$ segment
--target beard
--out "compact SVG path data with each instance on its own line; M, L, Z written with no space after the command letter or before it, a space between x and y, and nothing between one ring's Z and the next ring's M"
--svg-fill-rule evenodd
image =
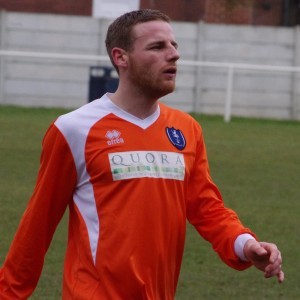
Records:
M173 92L175 89L175 79L165 79L162 73L155 73L151 70L151 66L147 66L138 64L134 59L130 59L130 65L129 63L130 69L129 76L131 82L139 92L139 93L147 96L153 99L158 99L168 94Z

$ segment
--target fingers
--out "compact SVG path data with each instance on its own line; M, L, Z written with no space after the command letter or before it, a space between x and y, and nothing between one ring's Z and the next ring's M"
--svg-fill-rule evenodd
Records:
M268 265L265 269L265 277L268 278L275 276L279 276L277 275L282 271L282 267L281 264L277 265L278 264L272 264Z
M284 273L281 269L279 272L274 274L275 275L265 274L265 278L270 278L274 276L276 276L278 281L278 283L282 283L284 281L285 277Z
M282 270L282 260L281 253L275 244L264 242L258 242L254 240L250 240L245 243L244 250L245 255L252 263L255 267L264 272L265 279L276 276L280 284L284 281L284 274Z
M258 242L256 240L250 239L246 242L246 243L244 247L244 253L248 260L249 259L251 261L258 259L258 257L266 255L268 255L268 251Z
M266 250L267 250L270 255L269 258L269 262L264 271L265 271L265 277L268 278L275 276L277 276L279 284L280 282L281 284L284 280L284 273L282 270L282 259L281 252L280 252L275 244L267 243L263 243L262 241L261 246Z
M283 271L281 270L277 276L279 284L280 282L281 284L284 280L285 276Z
M281 252L279 250L275 244L263 242L260 242L260 246L266 250L269 255L269 263L271 264L279 264L277 263L281 264L282 262Z

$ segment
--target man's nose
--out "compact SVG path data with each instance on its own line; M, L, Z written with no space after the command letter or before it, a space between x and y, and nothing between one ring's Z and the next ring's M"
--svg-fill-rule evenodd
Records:
M178 60L180 57L180 55L177 49L178 48L176 48L172 45L169 50L168 52L168 56L167 57L168 61L174 61L174 62Z

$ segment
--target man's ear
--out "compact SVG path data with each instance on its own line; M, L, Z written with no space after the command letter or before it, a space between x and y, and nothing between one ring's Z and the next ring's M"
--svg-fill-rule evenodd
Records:
M111 52L112 57L115 64L118 68L127 68L128 64L128 56L126 51L120 48L116 47L114 47Z

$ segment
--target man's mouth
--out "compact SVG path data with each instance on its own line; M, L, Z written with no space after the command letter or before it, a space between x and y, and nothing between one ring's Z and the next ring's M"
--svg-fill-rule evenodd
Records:
M173 75L173 76L176 75L177 71L177 68L175 67L171 67L166 69L163 71L164 74Z

